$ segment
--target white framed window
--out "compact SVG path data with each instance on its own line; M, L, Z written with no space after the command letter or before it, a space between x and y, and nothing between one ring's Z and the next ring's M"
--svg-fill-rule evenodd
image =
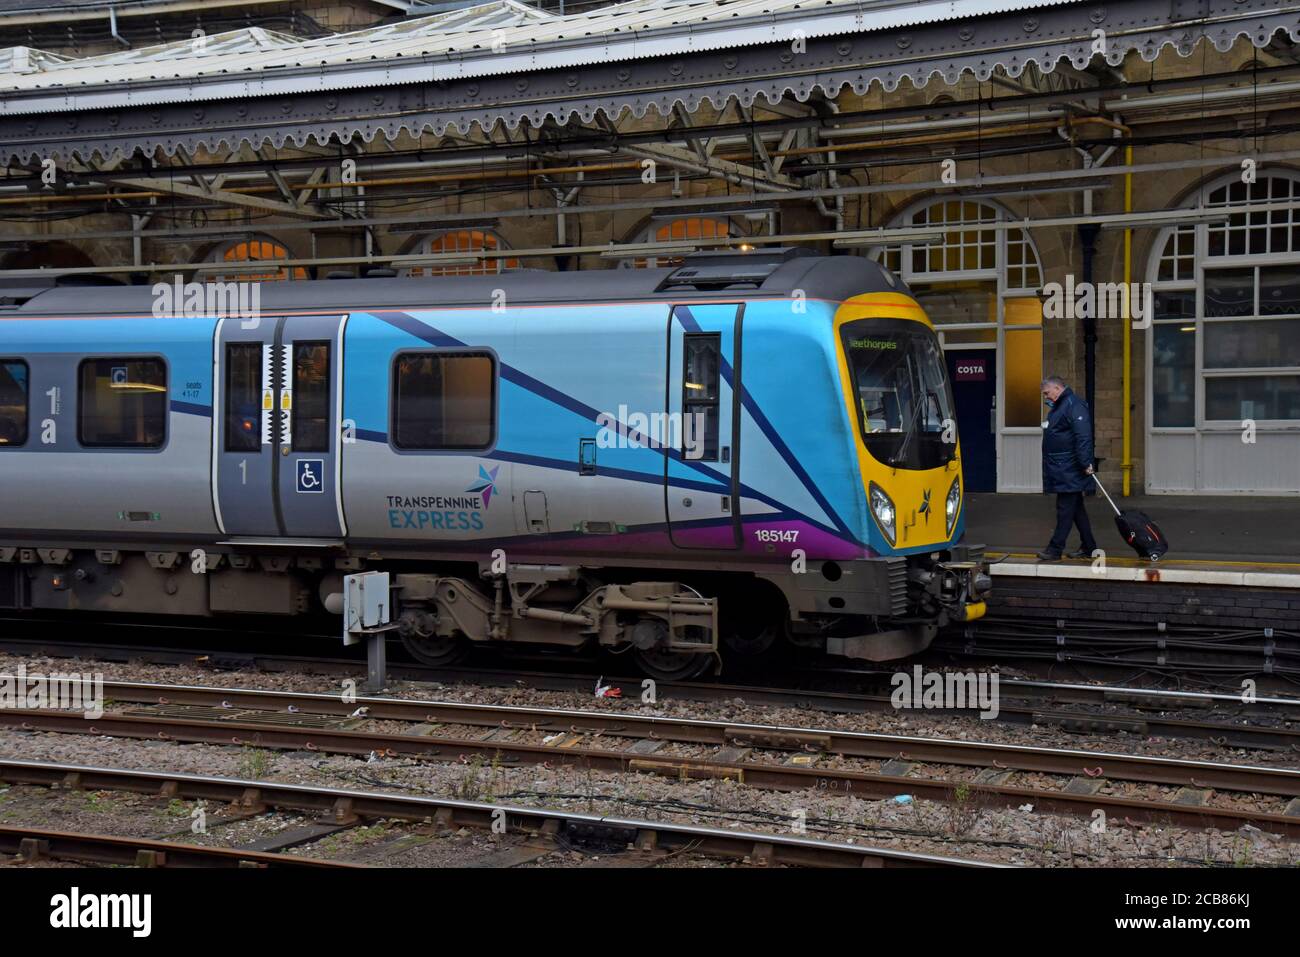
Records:
M1043 317L1039 289L1042 283L1041 261L1031 237L1021 228L995 228L1011 216L1002 206L986 200L930 197L907 208L889 224L893 227L939 234L941 239L873 248L869 254L903 278L934 323L945 350L997 349L996 407L990 410L999 463L998 488L1005 491L1030 491L1042 488L1038 456L1042 417L1040 386L1043 373Z
M1204 183L1187 202L1188 207L1227 208L1223 221L1167 227L1155 239L1146 275L1154 290L1154 315L1147 337L1147 488L1151 491L1300 491L1300 210L1253 210L1249 207L1300 200L1300 175L1287 169L1260 170L1256 183L1244 184L1236 173Z
M1248 419L1262 425L1300 424L1300 210L1247 211L1227 213L1223 222L1165 228L1155 241L1149 274L1155 293L1155 311L1150 335L1151 427L1156 430L1224 427L1238 429ZM1284 171L1262 174L1254 185L1242 183L1236 175L1198 190L1197 204L1208 208L1285 202L1300 199L1300 176Z
M874 248L870 254L902 277L928 312L946 349L996 347L1010 356L999 379L1002 383L999 419L1002 428L1038 429L1040 425L1039 393L1042 371L1042 309L1038 294L1042 276L1039 255L1030 237L1021 228L995 229L988 227L1009 217L1003 208L987 201L932 199L906 209L891 226L942 233L942 240Z
M651 222L633 242L638 243L664 243L697 239L708 239L727 238L737 235L737 231L727 217L700 217L684 216L663 222ZM680 254L620 260L620 268L665 268L675 264L681 260Z
M1022 229L1014 228L1000 230L989 226L1008 217L1004 209L986 201L944 199L925 202L904 212L892 225L944 233L941 241L884 247L873 250L873 256L909 282L922 282L940 273L945 282L964 279L996 279L1003 273L1005 290L1036 291L1042 285L1040 260L1032 241Z
M228 242L219 246L209 254L208 261L212 263L245 263L266 260L285 260L293 258L289 249L283 244L269 236L259 234ZM249 272L242 269L233 269L227 275L213 270L209 278L216 281L268 281L303 280L308 278L307 270L300 266L292 267L268 268L266 272Z
M499 252L510 248L495 231L479 229L461 229L436 232L422 235L404 255L454 255L458 253ZM520 262L517 258L492 256L482 258L472 262L407 266L398 271L402 277L490 275L519 267Z

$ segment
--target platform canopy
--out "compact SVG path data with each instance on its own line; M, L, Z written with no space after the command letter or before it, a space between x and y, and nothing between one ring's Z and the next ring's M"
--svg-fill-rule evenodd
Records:
M782 0L633 0L581 14L555 16L511 0L494 2L356 32L306 40L254 29L82 59L65 59L20 47L0 52L0 154L5 160L80 157L227 150L354 140L507 126L618 117L715 105L835 96L846 87L863 94L876 84L891 92L903 81L922 87L934 76L955 84L964 73L987 80L996 70L1016 78L1031 63L1048 73L1063 63L1083 70L1098 51L1113 66L1135 51L1150 61L1167 45L1188 57L1203 38L1224 52L1242 36L1263 48L1281 31L1300 41L1300 0Z

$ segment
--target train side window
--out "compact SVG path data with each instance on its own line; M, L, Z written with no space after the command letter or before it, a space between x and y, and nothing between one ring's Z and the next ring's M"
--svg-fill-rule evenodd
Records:
M392 441L396 448L406 450L483 450L491 447L495 429L495 365L493 357L486 353L408 353L400 353L394 360L393 375Z
M299 342L294 344L292 427L292 447L294 451L309 452L328 452L330 447L330 342Z
M110 357L83 360L79 368L78 438L81 445L88 447L159 448L165 443L168 398L166 366L160 358Z
M683 454L690 459L700 461L718 461L721 346L721 335L716 333L702 334L689 334L684 336L683 391L682 411L687 418L682 424ZM693 440L688 446L687 438Z
M263 356L263 343L231 343L227 345L226 365L225 450L231 452L260 453L262 448Z
M17 447L25 444L28 432L29 402L29 372L27 363L21 360L0 359L0 447Z

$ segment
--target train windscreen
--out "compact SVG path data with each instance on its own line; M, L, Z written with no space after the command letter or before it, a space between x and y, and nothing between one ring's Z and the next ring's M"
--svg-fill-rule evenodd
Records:
M957 439L953 403L941 349L934 332L917 323L894 320L863 319L843 325L841 332L861 432L868 451L878 460L894 468L927 469L940 467L954 457Z

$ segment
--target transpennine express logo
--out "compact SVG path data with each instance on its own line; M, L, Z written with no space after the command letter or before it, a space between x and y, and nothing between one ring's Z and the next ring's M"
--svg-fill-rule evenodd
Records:
M478 493L482 497L484 511L489 507L491 496L496 492L495 482L500 466L496 466L490 472L481 464L479 470L479 481L466 490L467 493Z
M485 528L484 513L496 491L495 482L500 469L499 465L490 470L480 464L478 480L461 495L423 494L386 495L388 509L387 514L391 528L433 532L481 531Z

